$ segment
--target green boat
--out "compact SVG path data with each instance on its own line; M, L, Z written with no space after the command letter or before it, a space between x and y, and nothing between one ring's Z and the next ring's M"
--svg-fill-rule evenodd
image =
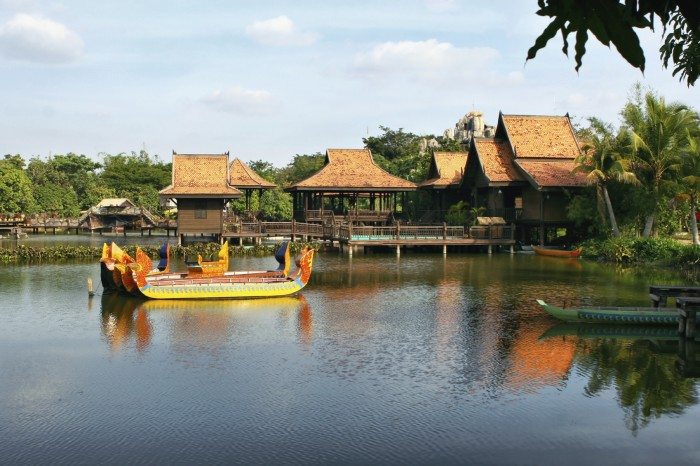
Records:
M621 324L644 325L678 325L678 310L673 308L635 307L581 307L563 308L547 304L545 301L537 299L537 302L546 312L556 318L567 322L586 323Z

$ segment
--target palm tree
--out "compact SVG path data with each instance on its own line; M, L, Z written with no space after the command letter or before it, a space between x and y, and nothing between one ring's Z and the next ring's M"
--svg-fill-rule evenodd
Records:
M576 159L577 165L573 172L582 172L586 174L587 184L596 186L598 197L602 194L605 204L605 209L608 214L613 236L620 235L613 208L607 188L608 184L613 181L630 184L640 184L635 175L629 169L629 161L622 158L621 149L629 139L627 131L623 129L614 136L611 125L594 118L589 119L590 126L587 139L582 148L583 154Z
M652 92L646 92L643 102L637 86L637 99L627 103L622 112L624 120L631 130L631 153L638 177L645 185L654 200L651 211L646 219L643 236L650 236L654 222L659 201L663 193L674 184L674 175L680 171L681 165L680 155L687 143L687 133L697 126L697 115L684 105L677 103L667 104L663 97L658 97Z
M683 157L682 175L683 173L682 183L685 189L685 194L690 202L691 207L690 218L690 224L693 244L697 245L700 244L700 238L698 234L698 227L696 217L698 194L700 191L700 137L692 137L689 132L688 137L688 145Z

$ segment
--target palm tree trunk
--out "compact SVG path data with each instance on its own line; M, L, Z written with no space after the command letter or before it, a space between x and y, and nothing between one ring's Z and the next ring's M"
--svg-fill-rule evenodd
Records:
M603 184L602 188L607 209L612 229L612 233L614 237L619 237L620 235L610 198L608 192L607 187Z
M691 197L691 205L690 222L693 244L698 246L700 243L700 238L698 232L698 228L696 216L696 198L693 194Z
M651 234L655 218L655 212L652 213L646 217L645 226L642 235L645 239L651 236Z

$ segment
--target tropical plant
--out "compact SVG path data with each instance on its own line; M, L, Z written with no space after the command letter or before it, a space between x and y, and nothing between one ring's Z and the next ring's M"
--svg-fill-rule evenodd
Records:
M538 0L538 15L552 18L551 22L536 40L534 45L528 50L527 59L531 59L560 31L564 43L563 52L568 56L568 36L575 32L575 53L576 71L580 69L590 33L606 46L614 45L617 50L626 61L643 72L645 68L645 57L636 30L647 28L653 30L661 24L664 41L659 50L665 68L671 60L675 64L673 75L677 75L690 86L694 84L700 73L700 10L694 0Z
M606 210L608 214L613 236L619 237L620 233L608 190L608 184L613 181L629 184L639 184L635 174L629 170L629 161L623 158L619 149L624 146L629 139L629 134L623 129L614 136L612 126L595 118L590 118L590 138L582 147L583 153L576 160L577 165L573 171L585 173L587 184L596 186L598 197L603 197Z
M684 193L691 205L689 221L693 244L697 245L700 244L700 238L698 234L698 228L696 216L697 208L698 194L700 191L700 137L695 138L688 134L688 145L683 157L682 164L682 184L684 188Z
M665 98L656 96L652 91L648 91L642 99L640 86L636 85L634 97L625 106L622 111L622 116L631 133L631 158L638 178L650 193L653 201L651 213L647 216L643 233L645 237L650 236L661 196L673 191L676 185L676 176L681 170L681 159L680 155L687 144L687 131L694 131L698 124L697 114L681 103L666 103Z

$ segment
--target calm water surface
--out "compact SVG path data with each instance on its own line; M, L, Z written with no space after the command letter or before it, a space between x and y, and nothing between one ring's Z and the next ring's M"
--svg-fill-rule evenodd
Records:
M669 331L645 335L608 327L603 339L597 327L560 326L537 309L534 298L567 304L646 304L649 283L683 283L684 278L665 271L631 272L591 263L523 255L453 254L357 255L353 258L322 252L317 258L311 283L300 297L254 301L143 301L108 295L87 299L85 278L99 279L97 263L0 267L0 464L95 463L471 463L565 464L580 463L700 463L698 383L676 368L678 342ZM273 264L272 258L234 258L231 268L259 268Z

